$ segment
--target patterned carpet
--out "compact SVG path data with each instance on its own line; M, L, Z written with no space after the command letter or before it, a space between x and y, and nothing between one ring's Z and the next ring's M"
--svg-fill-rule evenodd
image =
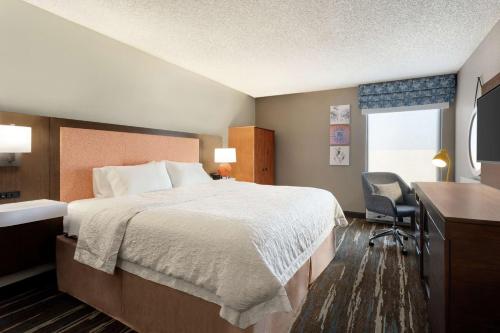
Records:
M409 256L403 256L391 237L376 240L373 248L368 247L368 237L377 229L385 228L385 225L369 223L362 219L354 219L347 228L337 229L337 253L335 258L313 285L302 310L293 327L291 332L428 332L428 320L423 288L419 280L418 265L414 246L407 246Z
M132 330L102 313L68 295L58 292L54 282L55 277L51 276L40 285L28 289L17 286L13 289L0 290L0 332L18 333L32 333L88 332L97 333L101 332L112 333L134 332Z
M369 223L361 219L354 219L347 228L338 229L337 236L338 248L336 258L314 284L305 303L301 314L297 319L292 329L292 333L305 332L428 332L426 306L421 285L419 280L417 264L413 246L408 246L409 253L407 257L402 256L391 239L378 240L373 248L367 247L369 234L374 230L385 226ZM134 332L122 324L67 295L59 293L55 286L53 276L49 276L36 287L26 283L0 289L0 332L94 332Z

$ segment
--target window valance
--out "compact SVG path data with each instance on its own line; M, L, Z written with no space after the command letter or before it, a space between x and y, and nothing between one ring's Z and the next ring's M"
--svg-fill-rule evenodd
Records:
M454 100L456 91L456 74L447 74L443 75L411 79L360 85L358 90L359 100L359 107L365 113L369 113L375 109L379 109L389 111L393 108L397 111L397 109L410 108L410 109L441 108L446 107Z

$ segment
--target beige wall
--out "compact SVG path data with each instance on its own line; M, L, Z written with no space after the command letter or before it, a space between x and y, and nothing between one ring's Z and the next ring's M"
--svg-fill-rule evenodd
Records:
M470 120L473 112L474 104L474 97L477 78L479 75L484 83L493 78L496 74L500 72L500 20L487 36L464 64L460 70L458 76L458 84L456 104L456 178L459 182L461 177L473 177L472 169L470 166L468 152L468 135ZM489 169L496 169L500 178L500 166L494 166Z
M256 99L256 122L257 126L276 130L276 180L278 185L287 185L310 186L322 188L332 191L345 211L364 212L364 202L361 187L361 174L365 169L366 131L366 120L358 108L357 87L351 88L296 94L268 97ZM351 104L351 147L350 166L329 166L329 106L341 104ZM442 135L443 144L450 152L454 152L454 130L455 114L453 106L448 110L444 110L443 114Z
M256 122L257 126L275 130L276 150L276 183L282 185L314 186L332 191L339 201L344 210L363 212L364 208L361 187L360 175L365 167L365 145L366 137L365 120L358 107L357 96L357 88L342 89L259 98L256 99ZM350 166L329 166L329 106L338 104L351 104L351 147Z
M226 135L228 127L232 125L254 125L255 110L254 99L249 96L164 61L18 0L1 0L0 8L0 110L147 127L211 134Z

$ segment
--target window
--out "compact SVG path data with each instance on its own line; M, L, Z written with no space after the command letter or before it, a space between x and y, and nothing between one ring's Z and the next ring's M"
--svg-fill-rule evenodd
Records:
M368 171L372 172L377 171L393 172L398 174L409 184L416 181L436 181L438 177L438 169L430 162L440 147L441 139L441 110L435 109L433 110L405 111L368 114L368 151Z

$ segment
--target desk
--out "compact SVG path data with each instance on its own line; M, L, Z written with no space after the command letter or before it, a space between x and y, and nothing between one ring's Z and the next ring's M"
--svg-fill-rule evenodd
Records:
M420 261L420 273L427 297L430 323L433 333L446 332L467 332L500 331L500 268L500 190L481 184L440 183L415 183L414 187L420 207L420 213L417 219L419 257Z

